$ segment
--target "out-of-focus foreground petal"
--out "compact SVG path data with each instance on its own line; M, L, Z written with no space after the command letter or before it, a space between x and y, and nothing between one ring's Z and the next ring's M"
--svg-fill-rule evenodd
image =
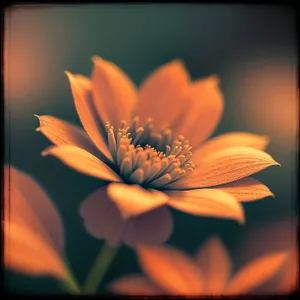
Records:
M158 245L156 246L144 246L140 245L136 249L140 265L143 270L153 282L170 294L177 295L199 295L203 294L203 277L201 271L192 259L184 253L176 249L169 246Z
M99 159L88 152L82 149L75 146L69 145L64 145L62 146L51 146L46 149L42 152L42 155L52 155L59 159L64 163L75 170L84 174L105 180L120 182L122 180L112 169Z
M267 253L286 251L289 253L288 257L281 269L271 280L253 290L253 294L263 295L278 293L282 293L284 294L296 291L299 280L297 280L299 275L299 262L298 257L299 249L297 240L298 218L289 216L284 218L270 221L266 220L259 222L255 222L255 226L251 226L248 230L244 231L240 238L235 251L235 258L239 265L243 265L245 262L250 261L254 258L261 256Z
M84 225L89 234L99 239L105 239L111 246L115 246L122 241L131 246L138 243L152 244L161 243L168 239L172 232L173 224L171 215L169 211L166 207L159 207L135 217L133 217L126 221L122 218L121 213L117 206L107 195L107 187L97 190L86 198L83 202L80 209L80 215L84 221Z
M145 81L140 88L139 99L134 115L138 116L142 124L146 123L147 118L152 118L154 127L159 130L166 125L170 125L179 115L184 105L181 96L184 89L188 87L189 83L189 76L183 64L179 60L175 60L162 66L153 72Z
M35 115L39 119L40 125L36 130L42 133L53 143L58 146L67 145L72 145L76 146L96 155L98 151L96 147L93 144L88 136L85 131L78 127L65 121L59 119L52 116L41 116Z
M134 85L126 74L118 67L114 64L99 57L95 56L93 59L94 66L92 76L92 93L95 106L104 124L108 121L117 129L120 125L122 120L129 121L131 118L132 111L137 102L137 93Z
M122 218L120 213L116 205L108 198L107 193L107 188L100 188L88 196L82 203L80 209L80 215L83 219L85 228L87 232L96 238L101 239L106 239L111 246L115 246L121 240L123 232L125 226L125 222Z
M113 292L117 294L130 295L144 296L151 295L155 296L160 295L164 295L168 294L161 289L149 279L146 277L142 275L127 275L109 284L108 289Z
M60 218L55 208L48 197L34 180L24 173L10 166L5 166L5 209L4 230L5 245L4 250L5 266L12 269L26 274L37 275L51 275L61 278L65 277L67 273L58 253L63 251L64 245L64 237L62 223Z
M199 215L209 217L216 217L228 219L233 219L239 222L244 223L244 216L243 209L241 205L234 196L222 191L214 189L195 189L197 190L179 191L168 191L166 192L170 198L168 202L169 205L179 210L195 215Z
M31 229L17 223L9 222L4 222L4 240L5 244L4 253L4 263L5 267L22 273L27 275L38 276L43 276L50 275L60 279L65 279L67 276L67 272L58 253L55 250L48 242L48 241L33 231Z
M147 244L159 244L164 242L171 236L173 228L173 221L171 213L169 209L165 206L163 206L147 212L136 217L132 218L127 222L126 227L124 233L124 242L130 245L134 245L138 243Z
M244 294L263 284L277 274L280 270L288 256L288 252L277 252L279 253L268 254L258 258L252 261L245 266L235 274L224 292L228 295L233 295Z
M196 255L196 259L197 263L203 274L204 281L205 291L207 295L221 295L229 280L231 275L231 271L232 267L230 258L225 248L219 238L215 237L212 237L202 246Z
M218 84L219 80L216 76L212 76L192 83L184 95L183 94L184 110L181 116L170 126L176 137L178 135L183 135L188 140L190 145L195 148L201 144L206 139L210 136L218 124L222 114L224 105L223 102L223 97Z
M188 189L214 186L232 182L243 178L258 172L270 166L279 166L280 164L275 161L270 155L260 150L248 147L234 147L218 151L208 156L199 163L195 162L196 167L194 171L188 176L168 185L168 188L173 189Z
M279 278L276 283L276 290L278 293L287 294L294 292L299 288L299 251L297 250L293 250L295 251L290 251L290 254L283 268Z
M7 222L12 222L27 228L45 239L59 251L62 251L64 247L64 237L62 221L54 206L49 198L36 181L26 174L11 166L5 165L5 184L4 188L5 196L5 216L4 220Z
M264 150L268 144L269 140L266 136L262 136L254 134L243 132L230 132L232 133L227 133L216 137L209 140L202 145L193 152L193 161L197 163L201 163L201 160L212 153L218 151L231 147L249 147L261 150Z
M118 183L113 183L108 186L108 195L112 201L116 204L125 220L131 217L140 215L141 214L152 210L167 203L168 197L166 194L156 190L149 191L144 189L138 185L130 185Z
M91 139L103 155L109 159L111 159L111 155L108 148L106 141L106 137L103 137L99 129L102 124L100 119L97 114L93 101L92 94L91 80L81 75L76 75L69 73L71 72L65 72L69 79L72 92L76 109L81 122L84 128L88 134Z
M247 177L234 182L215 187L213 188L229 193L234 196L237 200L241 202L245 202L257 200L267 197L272 196L274 197L274 195L269 189L269 188L257 180L253 178L249 177Z

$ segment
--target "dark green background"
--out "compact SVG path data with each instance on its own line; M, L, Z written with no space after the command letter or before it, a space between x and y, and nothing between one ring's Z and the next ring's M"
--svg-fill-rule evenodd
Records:
M271 142L267 150L283 167L267 169L255 176L267 185L276 196L244 205L247 223L243 227L232 221L196 217L174 211L175 229L169 243L192 254L206 238L217 233L234 254L241 236L255 225L285 219L289 220L296 215L296 96L296 76L297 56L294 13L291 9L277 6L223 5L171 5L145 4L141 5L115 4L114 5L32 6L12 8L7 11L5 17L5 95L6 117L6 161L34 177L49 194L63 218L66 236L66 252L78 281L82 283L102 242L93 238L86 233L78 213L79 206L83 199L102 184L98 180L79 174L52 157L41 157L40 152L51 143L34 129L38 126L38 121L32 114L52 115L76 124L80 124L73 104L68 82L63 70L89 75L92 67L91 56L98 55L117 64L138 84L155 68L175 58L183 59L193 79L217 73L221 79L220 86L226 99L224 116L214 135L231 131L246 131L270 136ZM59 293L60 289L54 280L47 278L33 278L7 272L6 285L11 290L29 293ZM264 109L265 119L256 126L256 112L261 114L260 105L255 101L256 89L262 94L266 83L270 84L275 94L280 96L282 79L291 84L290 94L284 94L275 112ZM138 271L138 266L133 252L128 247L123 247L104 280L104 284L121 275ZM245 108L252 101L256 103L249 117ZM278 73L275 77L267 68L278 64ZM249 86L242 80L250 69L251 73ZM272 100L267 95L263 98L272 105ZM255 91L248 98L248 87ZM258 77L259 87L251 79ZM276 238L269 236L266 241ZM270 113L274 118L270 122ZM282 65L285 71L281 74Z

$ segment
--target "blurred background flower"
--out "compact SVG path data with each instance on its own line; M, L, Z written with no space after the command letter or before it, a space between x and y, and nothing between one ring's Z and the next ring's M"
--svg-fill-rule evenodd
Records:
M242 264L246 261L250 260L259 255L262 255L271 251L281 251L285 250L289 252L288 257L279 273L271 281L252 291L253 294L275 293L280 294L289 293L295 291L299 284L299 256L298 243L296 238L298 225L296 218L282 218L282 219L271 221L261 221L244 232L239 236L237 245L234 251L236 259L238 265Z
M139 246L136 248L138 258L140 265L146 276L142 275L126 275L110 284L108 288L117 294L130 295L193 295L195 296L204 295L208 296L213 295L240 295L247 294L256 288L271 280L281 269L287 258L287 254L285 251L277 252L269 252L262 256L256 257L239 269L234 268L234 259L231 259L220 239L216 237L212 237L206 241L196 253L194 258L175 248L166 245L152 246Z
M79 281L83 281L102 243L87 235L78 214L79 206L83 199L100 186L99 180L90 178L75 172L50 158L41 158L40 153L49 143L43 136L34 133L39 121L32 114L48 114L80 125L64 71L79 72L89 77L92 64L89 58L96 54L117 64L138 84L156 67L176 58L182 59L194 79L216 74L221 78L220 85L225 101L224 116L214 135L237 130L270 136L270 143L267 150L282 166L275 171L265 170L256 176L276 195L275 200L271 197L244 205L247 222L245 226L241 226L232 221L205 219L173 211L176 233L171 236L170 244L191 252L211 234L219 234L229 250L236 248L245 230L250 230L261 221L272 222L284 218L289 220L296 214L296 137L297 132L296 73L297 55L294 12L288 8L279 6L164 4L146 4L140 5L122 4L104 5L34 6L11 8L5 12L4 56L6 124L6 162L10 162L39 180L40 184L47 190L64 218L66 235L67 253L70 261L76 261L74 268L75 274ZM32 279L14 273L4 277L10 289L20 291L54 292L58 287L49 279ZM124 247L112 265L103 283L107 283L116 277L139 270L138 265L133 252ZM291 239L296 239L296 235L291 230ZM278 243L285 244L279 238Z

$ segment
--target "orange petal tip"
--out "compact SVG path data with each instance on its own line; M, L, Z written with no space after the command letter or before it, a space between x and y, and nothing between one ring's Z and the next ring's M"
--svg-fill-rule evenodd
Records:
M174 60L170 61L170 64L175 64L183 66L185 65L183 60L182 59L176 58L177 59L172 59Z
M50 147L41 152L41 153L42 156L46 156L50 154L51 150L51 148L54 148L50 146Z
M64 72L68 77L73 75L70 73L72 72L70 72L66 70Z
M212 80L212 82L213 84L218 85L220 83L220 79L221 80L219 75L215 74L212 75L208 77Z
M48 153L48 151L42 151L41 154L42 156L46 156Z
M65 70L64 72L70 81L74 80L73 81L75 80L73 79L75 79L73 74L70 72Z
M243 215L238 219L237 220L240 225L245 225L245 217L243 212Z
M40 116L36 114L33 115L33 116L38 118L38 119L40 123ZM39 132L41 130L40 126L36 128L35 131Z
M96 55L95 55L91 57L92 62L94 63L98 63L104 60L100 57Z

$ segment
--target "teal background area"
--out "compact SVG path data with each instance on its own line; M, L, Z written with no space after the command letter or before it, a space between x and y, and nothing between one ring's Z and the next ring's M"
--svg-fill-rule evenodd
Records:
M52 157L42 157L39 153L51 143L34 129L38 126L38 120L32 115L52 115L75 124L80 125L74 106L65 70L90 76L92 67L91 56L98 55L117 64L139 85L155 68L176 58L183 60L193 79L218 74L221 80L220 85L225 101L224 115L213 136L232 131L243 131L269 135L271 142L267 150L282 166L264 170L255 176L269 187L277 197L244 204L247 223L242 226L233 221L196 217L172 210L175 229L168 243L192 254L205 239L215 234L220 236L234 257L238 257L237 248L241 236L260 224L271 224L280 220L293 220L297 212L296 177L297 99L296 78L297 54L294 11L285 7L275 6L234 5L150 4L135 5L125 4L103 5L53 5L13 7L5 12L5 72L6 161L35 178L49 195L62 216L66 239L66 254L77 279L82 283L102 243L85 232L78 210L84 198L103 184L99 180L77 173ZM34 278L7 271L5 275L5 283L8 290L23 293L63 293L56 281L50 278ZM139 267L133 251L124 245L103 281L104 286L112 280L127 273L139 272ZM152 100L157 109L162 109L159 104ZM268 236L265 240L273 239L277 236ZM104 293L103 288L97 292Z

